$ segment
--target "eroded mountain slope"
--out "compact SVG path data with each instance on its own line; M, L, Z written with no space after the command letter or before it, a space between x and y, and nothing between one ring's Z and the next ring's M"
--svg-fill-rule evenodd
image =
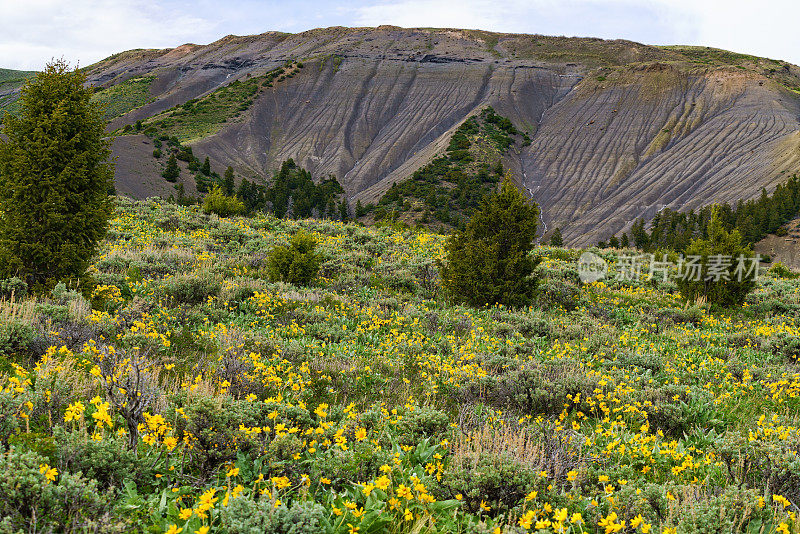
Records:
M91 83L126 95L124 106L117 98L112 130L142 120L146 126L172 115L171 129L201 157L210 156L217 171L231 164L240 176L265 178L290 157L319 177L336 174L352 202L377 200L394 183L404 180L443 151L451 134L467 117L490 105L533 139L532 145L508 153L505 163L518 174L521 184L541 205L547 230L560 226L568 244L583 245L622 231L637 217L650 217L663 206L691 207L715 201L752 197L800 167L800 94L800 70L787 63L711 49L679 47L661 48L626 42L467 31L383 28L327 28L296 34L269 33L245 37L229 36L207 46L185 45L169 50L140 50L121 53L86 69ZM122 135L115 139L115 151L126 156L117 167L118 191L144 196L143 176L152 165L152 149L137 136ZM255 90L244 97L250 104L223 112L216 124L198 129L191 101L222 102L221 93L238 82ZM298 66L276 79L261 83L262 77L289 62ZM142 168L137 168L136 154L141 154Z

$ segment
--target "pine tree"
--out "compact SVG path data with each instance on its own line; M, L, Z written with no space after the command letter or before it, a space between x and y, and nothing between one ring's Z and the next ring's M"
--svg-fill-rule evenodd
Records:
M446 244L447 262L440 265L443 286L456 300L475 306L491 305L497 303L512 306L523 306L529 303L533 297L537 282L534 271L539 262L530 253L534 246L539 214L539 207L529 202L515 187L507 174L499 192L489 195L467 224L464 230L451 235Z
M235 184L234 173L233 168L229 166L226 170L222 182L222 187L225 194L229 196L233 195L235 191Z
M563 239L562 234L560 228L556 228L553 233L550 240L550 245L555 247L559 247L563 246Z
M628 248L630 245L629 237L628 237L627 233L623 233L620 242L620 246L623 248Z
M750 269L753 258L753 252L742 244L742 237L738 230L728 231L724 228L717 207L713 207L708 225L708 239L694 239L686 250L686 257L697 257L697 262L702 266L699 277L682 277L677 280L678 290L685 299L690 302L702 297L711 303L723 306L737 306L743 303L748 293L755 288L755 276L735 273L741 259L746 269ZM729 266L721 277L714 274L710 269L713 260L727 258Z
M647 250L649 245L649 237L644 227L644 223L643 219L639 219L638 221L634 223L631 229L631 234L633 238L634 244L636 247L642 250Z
M206 157L204 162L201 168L201 173L205 176L210 176L211 170L209 157Z
M178 166L175 154L171 154L166 167L162 174L165 179L170 182L176 182L180 174L180 167Z
M43 289L58 280L81 278L107 229L108 220L113 212L113 204L108 192L113 189L113 165L109 160L110 152L102 111L90 103L92 89L84 87L85 76L81 71L73 70L63 60L47 64L45 70L27 82L20 94L20 115L5 114L0 143L0 230L0 277L22 276L33 286Z

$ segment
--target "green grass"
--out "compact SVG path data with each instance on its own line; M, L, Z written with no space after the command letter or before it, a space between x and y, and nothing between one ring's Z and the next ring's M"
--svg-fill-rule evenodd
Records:
M757 63L766 59L751 55L738 53L716 48L696 46L672 45L670 46L662 46L660 48L677 52L695 62L712 65L719 64L738 66L747 63Z
M199 99L193 99L146 120L144 126L154 128L162 135L175 136L182 142L203 138L221 129L225 124L239 120L254 102L258 95L295 74L299 69L295 63L290 66L277 68L263 75L234 81Z
M22 86L27 78L36 75L36 71L23 71L7 69L0 69L0 92L10 91ZM19 108L17 101L17 93L12 93L4 96L0 96L0 120L5 113L15 113Z
M97 88L95 93L92 97L93 102L103 107L106 121L123 115L147 103L151 102L154 98L150 92L150 87L155 79L155 76L140 76L125 81L105 89Z
M0 68L0 89L6 84L15 85L20 85L28 78L36 74L36 71L24 71Z

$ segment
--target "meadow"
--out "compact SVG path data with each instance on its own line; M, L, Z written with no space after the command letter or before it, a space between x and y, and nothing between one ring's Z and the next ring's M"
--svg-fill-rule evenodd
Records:
M326 220L280 220L267 215L225 219L158 200L118 200L118 212L90 272L98 284L88 296L62 284L46 296L28 297L19 281L3 281L0 313L0 532L339 533L503 533L548 532L579 533L800 532L796 515L800 501L800 323L800 283L790 271L775 267L764 274L742 308L722 311L681 301L671 281L615 281L615 250L593 250L611 264L608 280L583 285L576 270L580 251L540 246L542 284L533 307L513 310L498 306L476 309L451 304L439 286L437 262L443 258L444 236L389 225L369 227ZM325 263L309 288L270 282L265 267L268 252L301 229L315 235Z

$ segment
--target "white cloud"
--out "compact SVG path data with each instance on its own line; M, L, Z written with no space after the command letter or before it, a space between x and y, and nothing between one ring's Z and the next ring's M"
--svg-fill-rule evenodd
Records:
M53 57L63 57L72 63L89 64L115 52L133 48L164 47L176 45L209 32L214 26L206 20L174 9L168 9L155 0L120 1L116 0L75 0L68 2L56 0L0 0L3 18L0 22L0 65L9 68L39 69Z
M795 0L762 0L758 3L742 0L349 0L231 0L224 2L201 0L0 0L0 68L40 68L52 57L63 57L73 63L89 64L113 53L133 48L172 47L186 42L207 43L228 34L248 34L272 30L295 31L330 25L381 25L471 28L510 32L628 39L651 44L693 44L711 46L800 63L800 32L795 27L800 17L800 3Z
M647 0L661 12L663 17L674 24L676 36L690 38L692 44L716 47L738 52L786 60L800 65L800 32L797 28L797 22L800 18L800 3L790 0L762 0L758 2L739 0ZM676 13L683 15L682 20L675 17Z
M461 27L513 32L629 39L651 44L690 44L716 47L800 63L800 32L795 28L800 16L800 3L790 0L762 0L758 3L742 0L531 0L524 1L514 0L495 1L477 0L388 0L354 9L354 23L366 25L392 24L403 26Z

